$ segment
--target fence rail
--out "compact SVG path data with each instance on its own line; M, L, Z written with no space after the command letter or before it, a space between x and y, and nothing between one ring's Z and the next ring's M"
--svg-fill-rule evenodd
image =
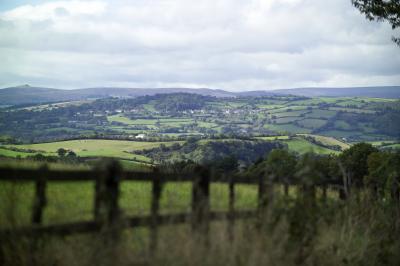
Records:
M228 220L228 233L232 235L235 220L261 217L272 200L271 184L262 177L254 178L239 176L225 176L218 178L211 178L208 170L199 166L190 173L163 173L156 169L152 172L122 171L118 163L113 160L101 170L78 170L74 171L50 170L46 167L35 170L24 169L0 168L0 181L15 182L35 182L35 195L33 199L31 226L0 230L0 240L12 236L66 235L80 233L87 233L111 230L117 235L123 228L143 226L150 228L150 249L154 249L157 245L157 234L159 225L191 223L193 230L204 230L207 234L210 221L221 220ZM47 202L46 191L48 182L58 182L61 181L91 181L95 183L94 194L93 221L84 221L65 224L43 225L43 213ZM118 203L119 195L119 186L122 181L146 181L152 183L150 215L142 216L122 217ZM168 182L192 182L192 192L191 213L184 213L159 215L159 208L163 185ZM235 184L253 184L258 186L258 207L254 210L235 210ZM210 193L209 189L210 183L223 183L228 185L229 191L229 202L228 211L222 212L210 211ZM340 188L340 184L332 183L328 185ZM325 190L327 184L323 184Z
M5 167L0 169L0 181L31 182L36 181L40 178L44 178L48 181L55 182L59 181L63 182L67 181L71 182L88 181L95 181L97 176L103 174L103 171L93 170L60 170L28 169L18 169ZM195 173L166 173L148 172L128 171L124 171L119 175L120 181L143 181L152 182L155 177L159 177L162 182L193 182L196 175ZM249 177L238 175L234 175L234 184L259 184L259 177ZM219 177L210 177L210 182L215 183L224 183L229 184L232 180L231 176L223 176ZM331 182L325 184L335 187L341 187L343 183L330 181ZM290 185L298 185L298 183L292 180L287 183ZM277 181L278 184L283 182Z
M58 224L42 226L29 226L13 229L7 229L0 231L0 238L10 237L33 236L49 235L64 236L72 234L89 233L99 232L104 229L102 224L94 221L84 221L80 222L76 222L65 224ZM157 224L161 226L166 225L185 224L191 221L191 215L187 213L180 213L176 214L168 214L157 216ZM146 216L134 216L125 218L123 222L119 223L120 228L145 227L151 227L151 223L153 218L150 214ZM247 219L257 217L257 212L253 210L241 210L234 213L234 219ZM210 212L209 217L211 221L219 221L228 219L229 214L226 212Z

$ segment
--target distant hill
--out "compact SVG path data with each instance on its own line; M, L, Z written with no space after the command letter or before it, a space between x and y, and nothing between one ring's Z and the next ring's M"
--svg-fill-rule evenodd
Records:
M323 96L338 97L367 97L390 98L400 98L400 86L374 87L331 88L303 88L263 91L228 92L230 91L202 88L195 89L193 88L120 88L104 87L64 90L51 88L35 87L27 85L0 89L0 105L8 105L31 104L66 101L94 99L100 98L113 97L129 98L147 95L152 95L164 93L193 93L206 96L225 97L234 97L247 96L251 97L277 95L287 94L311 97Z
M274 90L273 92L277 94L289 94L301 96L314 97L323 97L321 96L330 97L365 97L388 98L400 98L400 86L383 86L379 87L364 87L330 88L302 88L288 89Z
M101 88L87 88L81 89L65 90L50 88L34 87L27 85L15 87L0 89L0 105L8 105L31 104L50 102L93 99L111 97L116 97L129 98L148 95L152 95L164 93L193 93L206 96L225 97L233 97L236 95L231 92L220 90L215 90L203 88L196 89L186 88L157 88L153 89L143 88L109 88L105 87Z

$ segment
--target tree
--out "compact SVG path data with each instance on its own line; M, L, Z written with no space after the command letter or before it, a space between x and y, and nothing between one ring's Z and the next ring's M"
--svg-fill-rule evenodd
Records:
M400 0L352 0L353 5L360 10L361 13L365 14L366 18L372 21L388 21L391 25L393 30L400 27ZM400 46L400 37L392 37L392 39L396 44Z
M359 187L363 184L364 178L368 173L368 162L367 164L368 156L371 154L378 151L377 149L370 144L364 143L358 143L347 149L339 156L339 160L342 166L349 184L352 184Z
M319 183L323 182L325 178L328 174L329 169L326 169L326 165L324 162L323 157L314 153L310 152L302 155L299 159L296 166L296 177L300 179L300 181L305 189L312 188L314 191L314 186Z
M63 148L59 148L57 151L58 156L62 157L66 155L67 151L67 150Z
M290 181L293 177L296 163L296 159L295 155L284 149L275 149L270 152L266 161L267 167L267 172L270 178L281 180L284 184L285 195L288 195L288 186Z
M231 155L218 160L214 161L210 163L209 164L208 166L212 168L218 174L231 174L231 173L236 171L239 165L238 161L236 157L232 155Z
M368 160L368 176L365 177L365 181L366 185L370 188L372 192L375 197L385 197L385 198L390 196L394 199L399 200L400 172L400 152L398 151L394 153L390 152L381 151L379 152L375 152L369 155Z
M75 158L77 156L75 152L71 151L70 150L67 154L67 157L71 157L70 158L72 157Z

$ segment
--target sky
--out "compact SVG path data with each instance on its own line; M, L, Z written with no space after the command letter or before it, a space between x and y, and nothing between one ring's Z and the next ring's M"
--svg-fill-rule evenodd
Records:
M231 91L262 90L301 87L335 87L400 85L400 48L391 41L391 35L400 36L399 31L393 31L388 23L369 21L352 6L350 0L139 0L76 1L48 1L0 0L0 88L24 84L69 89L91 87L178 87L225 89Z

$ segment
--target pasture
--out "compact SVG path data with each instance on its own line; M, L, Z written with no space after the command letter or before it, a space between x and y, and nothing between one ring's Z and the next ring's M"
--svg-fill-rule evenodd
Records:
M319 154L338 154L339 152L317 145L306 140L301 138L296 138L296 137L286 141L283 141L288 144L288 146L289 150L302 154L309 152L313 152Z
M5 147L14 147L23 150L34 150L45 155L57 155L57 150L60 148L73 151L79 156L84 157L111 157L123 159L134 159L142 161L150 161L149 158L143 156L129 153L133 151L153 148L158 147L162 144L169 146L180 142L148 142L111 140L95 139L84 139L80 140L75 140L55 142L35 144L17 145L5 145ZM10 152L4 149L0 149L0 154L8 152Z
M94 193L94 182L61 182L51 183L47 184L47 192L48 204L46 207L44 215L44 224L66 223L83 220L91 220L93 217ZM14 216L19 225L28 225L30 222L32 206L34 195L34 183L25 183L21 184L5 182L0 182L0 199L1 203L0 208L0 223L3 227L9 225L9 217L3 214L9 213L11 207ZM124 215L148 215L150 210L151 198L151 183L147 182L142 182L130 181L121 183L121 192L120 205ZM191 183L181 182L175 183L167 183L163 190L160 204L160 214L186 212L190 211L191 205L191 192L192 188ZM236 204L235 208L239 210L244 209L255 209L257 205L257 185L237 185L235 189L236 197ZM211 184L210 189L210 198L211 210L220 211L228 209L228 185L224 184ZM276 189L281 190L278 186Z
M61 120L58 115L49 119L46 114L41 119L35 120L42 112L31 111L25 125L19 125L11 120L4 124L11 125L15 129L5 126L1 134L8 136L21 136L22 142L42 142L65 139L89 138L97 133L109 136L121 135L131 138L138 134L146 134L150 140L161 141L165 139L181 138L190 135L212 136L216 134L223 134L239 136L257 136L269 134L283 135L288 134L315 134L338 138L345 138L350 142L381 140L393 140L396 135L396 129L380 125L388 119L381 121L376 113L387 108L397 108L398 103L393 99L360 98L354 97L318 97L312 98L279 96L254 98L249 97L239 98L204 99L198 100L200 105L193 109L183 109L178 105L170 105L171 110L160 107L160 102L166 104L172 100L161 95L140 104L122 107L111 105L106 108L108 101L103 102L104 107L92 106L91 102L85 103L85 108L74 117L72 112L65 112ZM48 112L73 108L72 104L59 103L61 104L41 105L36 106ZM129 155L119 153L126 159ZM368 125L364 121L371 121ZM396 114L391 111L390 115Z
M309 136L322 143L329 146L333 146L335 145L340 146L342 150L349 148L350 148L350 146L349 144L342 141L336 139L332 137L328 137L319 135L307 134L298 134L300 135Z

